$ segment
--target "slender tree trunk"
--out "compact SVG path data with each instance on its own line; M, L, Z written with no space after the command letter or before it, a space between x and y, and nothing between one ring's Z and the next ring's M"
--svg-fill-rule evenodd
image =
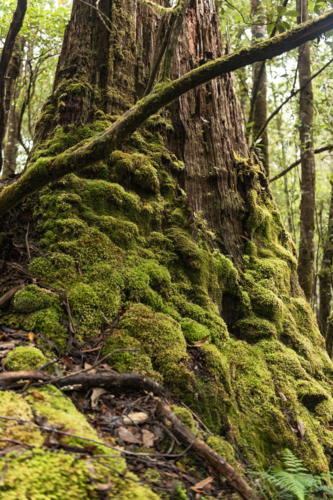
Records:
M260 81L258 89L258 93L254 110L253 121L254 123L252 128L253 138L257 135L261 128L267 122L267 78L266 63L262 72L260 70L263 64L260 62L253 65L252 75L253 74L252 82L253 80L252 88L256 87L256 81L260 76ZM268 138L268 132L266 128L261 137L262 140L258 143L258 148L260 152L260 158L264 166L268 179L269 177L269 161ZM266 30L265 24L258 24L253 26L252 27L252 36L254 43L258 43L258 40L264 39ZM260 0L251 0L251 10L252 14L256 14L261 3Z
M318 320L320 330L322 334L326 339L326 343L332 347L333 339L327 339L328 323L331 312L332 291L333 261L333 185L332 183L331 194L331 199L329 217L328 225L323 255L319 277L320 282L319 289L319 294L320 298ZM331 351L329 355L333 355Z
M313 278L313 268L315 250L314 243L314 224L315 202L315 165L312 130L313 116L313 97L312 84L311 82L300 92L300 104L299 108L300 130L301 164L302 173L301 180L301 203L299 257L298 270L299 282L308 300L311 301ZM310 43L308 42L299 48L299 82L301 88L311 77ZM297 0L297 11L301 14L297 21L300 23L308 20L308 13L307 0Z

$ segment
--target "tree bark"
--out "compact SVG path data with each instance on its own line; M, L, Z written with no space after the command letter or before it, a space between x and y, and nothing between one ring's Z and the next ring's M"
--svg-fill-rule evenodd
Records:
M254 123L252 129L253 137L255 137L266 122L267 120L267 79L266 64L259 62L253 65L252 72L252 93L257 88L257 93L253 116ZM262 140L258 143L258 149L260 152L260 158L264 166L267 177L269 178L269 161L268 138L268 132L266 128L261 137ZM257 24L252 26L252 36L254 44L258 43L258 39L263 40L265 37L265 24ZM251 14L256 15L261 4L260 0L251 0ZM254 98L253 94L252 99Z
M300 231L299 256L298 269L299 281L307 299L311 300L312 293L315 246L314 248L314 224L315 202L315 164L312 132L313 114L313 94L311 80L306 86L305 84L311 77L310 42L308 42L299 47L299 77L300 87L305 86L300 95L299 119L301 124L300 129L301 165L302 176L301 179L301 198ZM297 11L301 14L298 18L298 24L307 21L308 17L308 13L307 0L297 0Z
M328 344L332 347L333 339L327 339L328 326L329 318L331 315L332 287L333 245L333 183L331 189L331 199L328 224L324 250L319 277L319 294L320 298L318 320L320 330L323 336L326 340L327 346ZM330 350L329 355L332 356L332 348ZM330 330L331 333L332 328Z

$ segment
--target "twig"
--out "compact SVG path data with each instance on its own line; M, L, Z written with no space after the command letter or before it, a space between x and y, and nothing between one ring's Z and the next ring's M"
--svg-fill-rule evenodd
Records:
M56 363L57 361L57 360L55 357L54 359L45 363L38 368L36 369L39 370L43 370L48 367Z
M77 372L60 377L52 379L51 381L46 383L51 383L53 384L58 382L87 372L90 371L95 368L115 353L127 351L138 351L141 349L137 348L124 348L122 349L117 349L113 351L105 356L100 360L95 363L95 364L88 368L80 370Z
M181 404L187 409L191 412L191 413L198 421L206 430L209 434L213 436L213 432L212 434L211 432L208 428L200 419L189 407L182 402Z
M26 235L25 236L25 242L27 251L28 259L29 264L31 261L31 256L30 251L28 238L29 232L29 222L28 222Z
M18 441L5 438L0 438L0 442L6 442L15 444L28 447L29 448L35 448L35 446L31 445Z

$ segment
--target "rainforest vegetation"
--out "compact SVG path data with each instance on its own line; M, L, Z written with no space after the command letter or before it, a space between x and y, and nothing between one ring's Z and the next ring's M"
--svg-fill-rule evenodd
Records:
M116 499L125 500L304 499L333 498L333 4L318 0L4 0L0 6L0 500Z

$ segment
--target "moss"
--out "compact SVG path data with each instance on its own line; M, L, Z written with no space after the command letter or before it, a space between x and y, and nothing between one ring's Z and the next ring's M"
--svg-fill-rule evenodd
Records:
M47 362L47 359L39 349L32 347L27 347L22 346L15 348L12 352L8 353L5 359L6 360L6 364L12 371L31 370L35 370Z
M251 341L258 340L262 338L277 338L277 333L275 325L271 322L265 319L253 315L246 318L239 320L236 324L236 326L239 330L242 337L247 339Z
M237 464L235 459L234 450L231 444L223 438L221 437L209 436L207 440L207 444L217 453L226 459L228 463L232 465L233 467L237 467Z
M184 318L181 323L181 327L187 342L194 343L207 336L210 337L210 331L204 326L195 321L188 318Z
M61 351L64 351L67 343L67 332L64 326L60 322L62 315L61 309L49 308L38 311L26 317L23 322L23 326L26 330L38 333L41 332L49 339L53 341L59 347Z
M51 307L60 303L59 298L55 294L50 292L47 290L41 290L38 286L34 285L29 285L24 289L20 291L15 294L14 305L15 309L19 312L26 313L30 313Z
M2 420L0 434L7 438L35 446L32 450L7 451L5 458L0 459L0 470L3 476L0 498L14 500L18 498L36 500L43 498L52 498L56 500L69 497L73 499L98 499L99 495L95 483L108 483L111 479L112 487L109 498L141 500L145 499L157 500L157 496L146 487L139 483L134 483L130 478L136 479L134 475L129 473L129 479L122 477L114 471L121 473L126 470L126 463L116 451L111 454L116 458L99 459L99 463L90 457L89 462L63 451L48 451L42 447L46 437L41 430ZM40 399L30 396L25 398L21 395L8 392L0 392L0 412L2 416L19 418L33 423L34 417L33 411L41 418L45 418L50 425L62 426L62 430L88 438L99 440L96 433L87 422L83 415L79 413L69 399L64 396L59 390L52 387L38 389ZM58 437L61 441L76 446L84 446L88 443L78 438ZM110 454L109 449L102 445L97 445L94 454ZM9 443L2 442L2 448L11 447Z
M173 405L172 408L173 413L177 416L186 427L194 434L196 434L196 428L194 420L192 415L190 411L183 407L178 407L180 406Z

